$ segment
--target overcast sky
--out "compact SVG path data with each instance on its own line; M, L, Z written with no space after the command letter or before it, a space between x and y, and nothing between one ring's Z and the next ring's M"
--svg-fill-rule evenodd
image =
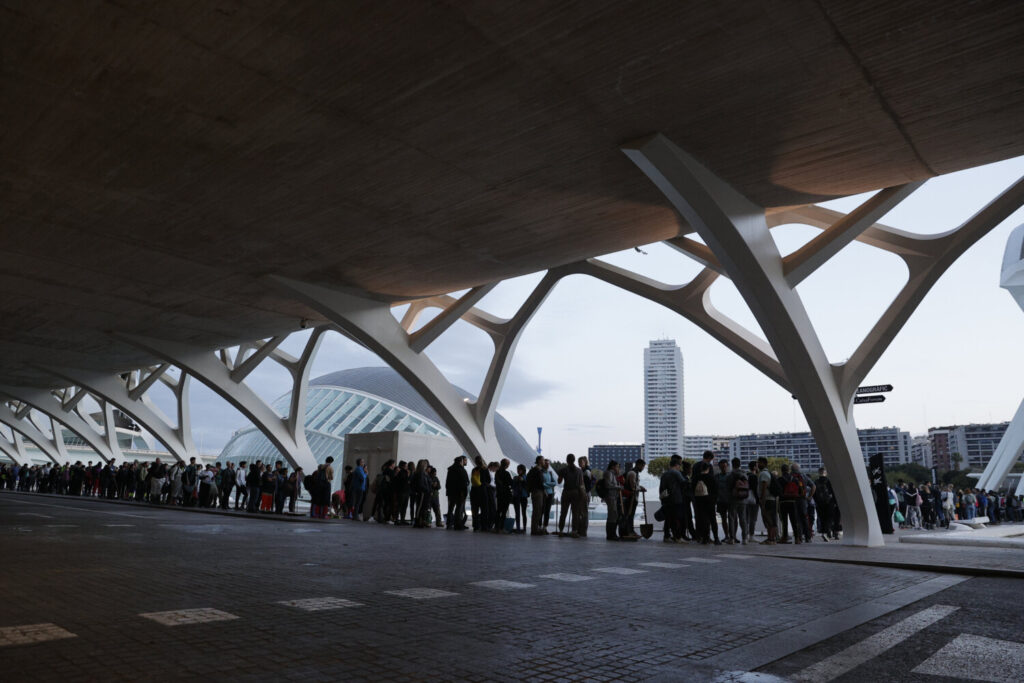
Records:
M534 445L538 425L544 428L545 454L583 453L590 444L643 441L643 349L651 339L672 338L681 346L685 369L685 433L726 435L807 429L806 421L792 397L694 325L657 305L585 276L572 276L558 284L522 336L498 410ZM1024 221L1021 209L974 246L938 282L865 381L869 384L894 384L885 403L857 406L856 420L860 427L895 425L916 435L935 425L1010 420L1024 393L1024 314L997 282L1008 232ZM845 361L906 280L906 268L897 256L854 242L798 287L831 361ZM931 180L882 220L886 224L917 233L938 233L956 227L1024 173L1024 157ZM460 321L426 351L451 381L476 395L490 359L491 343L484 333ZM216 453L246 420L205 387L194 387L192 400L195 438L203 453ZM646 255L631 250L607 256L605 260L668 283L685 283L699 271L698 264L661 244L643 246ZM346 368L383 364L371 353L331 332L323 343L311 376ZM497 315L510 316L542 276L536 273L502 283L478 305ZM729 280L720 277L711 290L715 307L760 334L756 323ZM272 362L265 362L248 380L259 394L270 400L289 390L289 376ZM782 226L772 232L783 254L792 251L819 232L805 226ZM848 212L869 195L833 201L824 206ZM282 347L297 353L308 333L300 333Z

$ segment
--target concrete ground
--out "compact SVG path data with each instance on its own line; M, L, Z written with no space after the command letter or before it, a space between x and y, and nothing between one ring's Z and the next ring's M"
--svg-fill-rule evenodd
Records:
M183 680L214 677L230 680L776 680L1024 680L1020 578L958 572L954 561L937 562L954 548L893 544L880 552L822 544L793 547L678 546L658 540L608 544L597 527L586 540L489 535L336 522L277 521L4 492L0 496L0 587L0 656L4 680ZM1019 551L979 548L996 568L1022 570ZM903 567L850 564L883 556L903 561ZM924 552L932 571L912 561L906 550ZM829 554L819 562L798 555Z

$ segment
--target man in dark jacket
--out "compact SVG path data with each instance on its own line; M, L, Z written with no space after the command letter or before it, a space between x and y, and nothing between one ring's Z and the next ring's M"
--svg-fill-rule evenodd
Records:
M465 505L470 483L465 467L468 461L464 454L455 458L454 462L448 469L446 477L445 488L448 501L446 529L466 530L466 523Z

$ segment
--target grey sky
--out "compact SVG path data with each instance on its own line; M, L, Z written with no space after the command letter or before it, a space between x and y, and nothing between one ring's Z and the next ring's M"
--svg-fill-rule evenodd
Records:
M533 445L538 425L544 427L545 453L584 452L589 445L614 441L640 442L643 438L642 350L652 338L675 338L683 351L685 371L687 434L728 434L808 428L790 396L691 323L654 304L584 276L572 276L558 284L522 336L499 409ZM939 281L867 379L867 383L891 383L896 387L885 403L857 407L858 426L897 425L916 434L939 424L1009 420L1024 394L1024 366L1020 354L1024 317L1007 293L998 288L999 267L1008 232L1024 220L1024 211L1018 211L965 254ZM800 285L799 291L832 362L848 357L906 280L906 269L897 257L856 242ZM912 232L935 233L954 228L1024 173L1024 157L931 180L881 221ZM454 383L476 394L490 359L491 343L484 333L460 322L430 347L428 354ZM247 425L244 418L203 386L194 388L192 402L196 441L206 453L218 452L234 430ZM603 257L608 261L665 282L684 283L700 269L694 262L660 244ZM383 364L372 354L336 334L327 334L311 376L345 368ZM538 273L502 283L479 304L496 315L510 316L541 277ZM715 307L757 332L756 322L730 282L722 277L711 289ZM250 378L250 384L269 401L290 389L288 374L267 361ZM791 251L819 232L804 226L784 226L772 231L783 253ZM865 196L834 201L825 205L848 212ZM298 334L284 346L297 353L306 334Z

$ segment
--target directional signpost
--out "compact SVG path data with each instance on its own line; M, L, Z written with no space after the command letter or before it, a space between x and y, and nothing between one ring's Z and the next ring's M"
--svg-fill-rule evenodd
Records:
M894 387L890 384L885 385L872 385L859 387L856 392L857 395L866 394L874 394L878 393L891 392Z
M880 403L885 401L886 397L878 394L892 391L894 387L890 384L884 385L871 385L859 387L856 392L853 404L874 403Z

